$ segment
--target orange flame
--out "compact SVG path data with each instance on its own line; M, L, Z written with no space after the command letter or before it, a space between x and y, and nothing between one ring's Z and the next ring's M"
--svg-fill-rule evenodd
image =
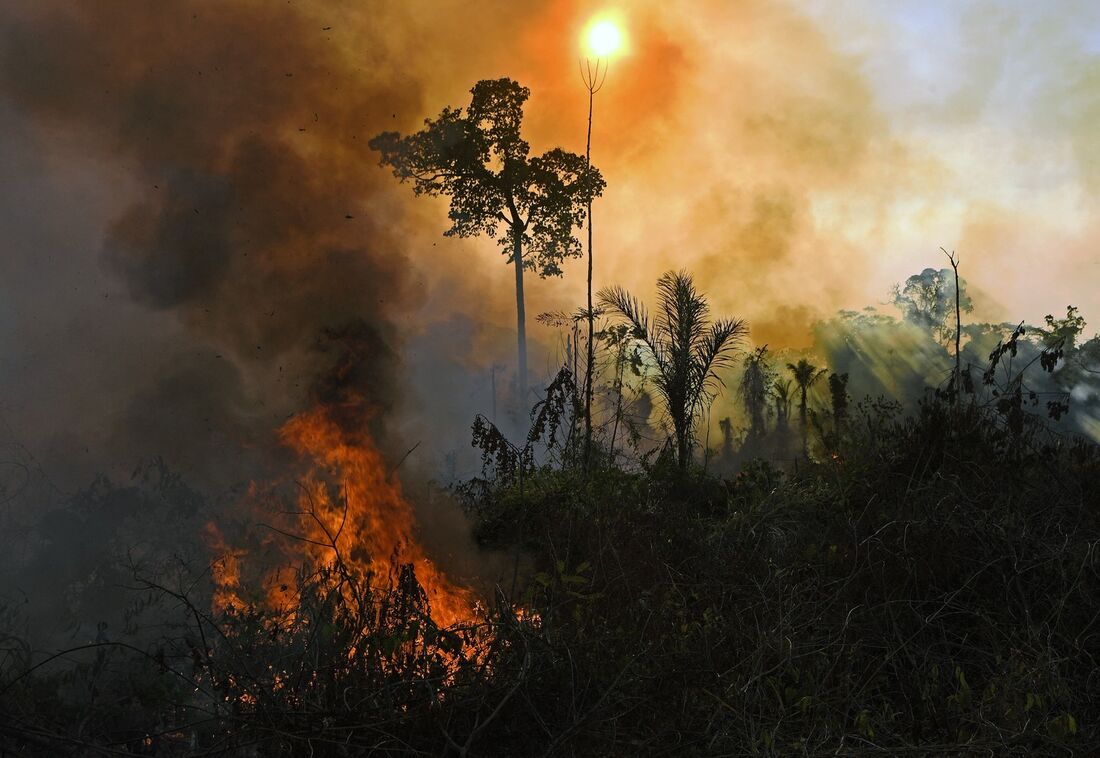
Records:
M288 420L279 431L280 440L311 465L307 474L299 483L297 525L293 532L300 539L290 540L290 548L315 569L333 564L337 557L361 580L379 589L396 586L400 566L411 565L428 598L432 620L443 627L477 619L476 599L470 591L455 584L430 560L417 540L414 512L366 430L341 424L336 409L320 405ZM240 607L240 552L229 549L216 526L208 525L208 545L222 556L213 564L216 608ZM268 576L267 605L283 609L293 597L286 582L280 582L278 572Z
M211 521L204 526L206 531L205 540L209 548L218 556L211 564L211 572L215 588L213 600L214 606L219 609L236 608L244 607L239 595L241 574L240 558L244 555L244 551L232 548L227 544L219 527Z
M392 586L397 582L396 571L400 565L411 564L431 603L432 619L443 627L469 620L473 617L474 599L468 590L456 586L427 556L415 537L415 517L411 506L403 497L398 482L387 470L381 455L365 431L349 431L341 427L327 408L319 407L290 419L280 430L281 439L299 454L311 458L315 466L304 482L299 501L305 535L311 542L302 543L317 564L334 558L330 544L339 549L344 562L363 577ZM343 488L340 501L334 501L322 475L326 471L336 473Z

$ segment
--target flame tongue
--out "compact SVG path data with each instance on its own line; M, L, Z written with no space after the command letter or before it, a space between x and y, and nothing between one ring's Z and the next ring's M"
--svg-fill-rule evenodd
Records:
M426 555L415 537L415 518L412 508L402 495L399 484L389 473L383 458L364 429L349 430L339 423L330 407L321 406L292 418L279 430L282 440L302 456L313 461L314 467L304 482L299 501L303 529L310 542L302 543L316 563L334 560L334 551L328 546L335 544L344 562L363 578L376 585L391 587L397 585L401 565L411 565L430 602L433 621L444 626L471 619L474 602L469 592L453 584ZM335 482L339 489L336 498L329 481Z
M396 588L404 566L411 566L426 594L432 619L442 627L474 619L475 600L469 591L454 584L427 556L416 538L414 512L365 429L341 423L339 409L322 405L293 417L279 430L281 440L310 464L309 473L301 480L295 533L304 539L290 541L288 547L315 569L332 564L338 556L357 579L377 588ZM223 554L220 571L215 573L215 605L223 609L231 602L239 607L239 551L229 551L216 528L211 524L211 547ZM269 582L268 605L281 608L287 601L286 585L276 578Z
M206 523L205 540L208 546L218 557L211 564L212 577L215 587L213 598L214 608L223 609L231 606L240 608L242 604L239 594L240 586L240 559L244 551L231 548L226 542L221 530L214 522Z

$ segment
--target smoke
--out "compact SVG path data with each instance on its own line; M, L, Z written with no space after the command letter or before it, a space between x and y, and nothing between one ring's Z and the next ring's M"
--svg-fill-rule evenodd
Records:
M10 295L2 301L0 407L14 436L69 486L157 453L213 488L251 477L269 457L275 427L312 400L355 389L372 405L374 430L393 457L424 441L407 465L435 473L445 452L466 447L469 418L508 396L514 358L512 274L493 241L443 238L446 202L416 198L380 167L365 142L384 128L408 132L447 105L463 106L476 79L510 75L532 89L525 128L535 152L556 145L582 150L588 107L577 71L577 34L600 5L572 0L505 2L188 2L23 0L0 9L0 125L4 130L0 212L11 237L0 271ZM1081 206L1095 193L1095 39L1067 18L1090 7L1071 1L1032 11L1023 4L932 4L920 14L897 5L774 0L674 4L635 0L615 6L629 40L594 102L593 157L610 184L595 208L595 285L620 284L647 298L659 273L681 267L694 271L716 314L747 318L756 344L802 349L814 340L814 322L885 298L892 283L935 263L939 245L959 249L967 279L991 293L982 320L1037 319L1069 297L1088 316L1096 303L1089 276L1068 277L1073 266L1094 266L1097 220ZM527 313L575 309L584 299L584 262L573 261L561 280L529 280ZM551 377L558 359L554 333L531 322L535 366ZM1045 261L1038 278L1028 269L1040 249Z
M467 430L484 363L515 338L463 303L436 310L431 296L478 275L476 246L460 243L436 254L441 204L416 202L379 167L366 142L382 129L408 129L484 76L507 74L505 49L474 55L454 30L473 23L489 38L512 39L524 19L509 12L511 4L374 3L162 2L131 0L94 5L47 1L7 4L0 12L0 123L9 137L1 145L0 211L11 233L11 256L0 256L4 288L0 372L0 526L20 544L5 547L4 565L14 578L0 605L19 604L42 640L59 617L74 622L64 633L84 637L102 621L117 630L132 597L116 591L128 578L124 560L157 552L203 566L203 523L212 520L240 540L257 517L243 483L293 476L304 464L278 442L287 419L320 401L349 429L367 425L394 467L422 433L433 452L460 444L455 429ZM442 567L474 575L472 542L455 506L436 489L416 481L424 538ZM423 450L400 473L416 480L439 474ZM508 314L509 291L479 299L496 315ZM170 470L207 497L179 499ZM82 588L77 606L69 602L69 588ZM122 487L95 479L105 471Z
M96 219L104 229L79 240L60 240L83 267L97 268L78 247L93 247L101 278L128 304L129 319L158 321L157 330L120 323L103 354L84 357L91 375L117 360L129 368L99 400L84 399L93 417L105 402L119 407L96 421L113 426L112 449L99 463L119 463L111 456L164 453L192 464L192 473L205 477L218 457L218 435L237 447L264 444L272 427L301 406L331 362L318 353L330 342L343 342L344 373L369 402L384 409L395 401L400 344L392 314L410 297L400 208L382 198L364 141L420 97L412 81L364 75L308 10L257 3L117 2L93 6L46 2L7 10L3 16L0 79L7 100L37 123L38 150L54 169L56 186L88 167L78 151L126 172L126 182L90 189L91 205L107 205L101 198L126 198ZM80 299L65 292L50 305L63 310ZM67 423L69 418L42 419L48 429Z

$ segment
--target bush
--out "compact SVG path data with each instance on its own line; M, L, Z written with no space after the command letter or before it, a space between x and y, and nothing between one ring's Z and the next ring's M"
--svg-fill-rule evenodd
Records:
M886 402L856 404L823 458L787 473L757 462L730 480L659 463L639 471L542 466L520 457L461 491L484 543L515 554L517 575L475 622L444 630L432 623L423 592L409 568L386 593L336 563L319 572L299 574L282 612L241 609L214 616L176 589L145 585L189 618L146 647L115 645L75 652L75 665L38 665L14 642L0 669L3 746L29 755L94 754L101 748L135 754L338 755L427 753L482 756L687 754L822 755L1071 755L1100 743L1099 644L1100 457L1093 445L1038 432L1022 434L996 419L996 409L954 405L931 396L910 419Z

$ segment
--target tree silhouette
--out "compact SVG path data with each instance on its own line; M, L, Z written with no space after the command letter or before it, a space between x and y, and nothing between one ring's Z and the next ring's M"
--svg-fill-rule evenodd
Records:
M774 404L777 420L777 426L782 429L786 427L788 423L792 401L792 381L789 379L780 380L776 378L773 383L771 394Z
M840 429L847 416L849 397L846 390L849 379L849 373L834 373L829 374L828 382L833 413L837 434L839 435Z
M807 421L807 394L809 389L823 376L827 373L827 369L819 369L804 358L799 360L797 364L788 363L787 368L791 372L800 393L799 412L801 426L805 429Z
M657 282L658 308L652 320L643 303L621 287L605 288L598 293L600 304L624 317L633 330L632 337L643 349L655 369L654 384L663 401L673 427L678 464L682 470L687 470L695 442L694 433L697 416L714 396L720 383L716 372L731 362L733 352L748 333L744 321L739 319L710 320L708 300L697 292L692 277L684 271L664 273Z
M768 347L765 345L749 353L744 360L744 368L740 384L740 394L750 420L750 437L761 437L765 430L765 414L769 396L775 376L768 362L767 355Z
M600 172L579 155L555 148L537 157L529 157L530 146L521 136L522 111L530 90L507 78L480 81L471 89L472 99L464 114L461 108L445 108L436 119L426 119L424 129L404 137L395 132L385 132L371 139L369 146L381 154L381 165L390 167L400 182L413 181L415 195L448 196L450 200L448 236L469 237L484 235L498 239L516 273L518 378L521 401L526 402L527 356L523 278L524 270L535 270L540 277L560 276L563 259L582 255L580 243L573 235L573 229L581 227L589 201L602 193L605 184Z
M1037 331L1042 335L1044 345L1048 347L1061 343L1068 352L1077 347L1077 342L1087 323L1083 317L1079 315L1078 308L1071 305L1066 308L1066 317L1057 319L1050 314L1045 315L1045 327L1038 327Z
M904 284L895 286L892 301L902 312L906 320L931 332L935 338L942 343L946 342L956 333L951 321L955 313L956 299L955 275L951 269L937 269L927 268L920 273L909 277ZM970 313L973 309L972 302L966 291L966 280L960 280L958 297L960 310Z

